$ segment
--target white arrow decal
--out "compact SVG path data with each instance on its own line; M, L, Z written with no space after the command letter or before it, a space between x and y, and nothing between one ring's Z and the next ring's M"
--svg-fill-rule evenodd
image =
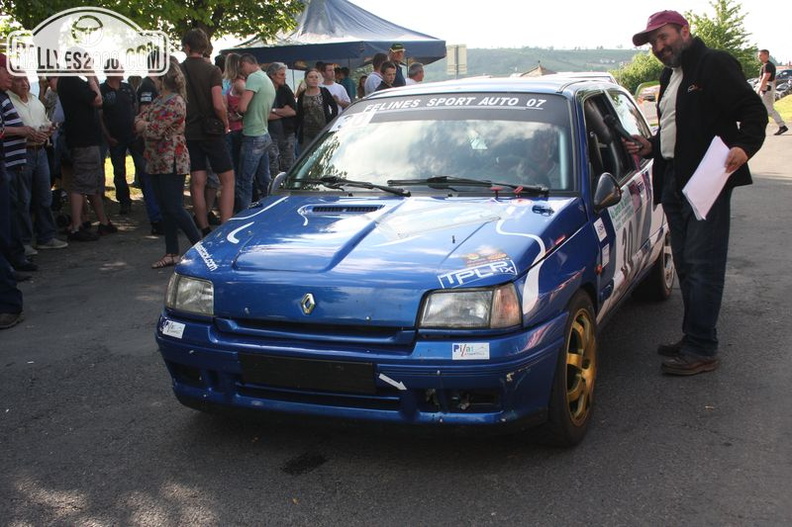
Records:
M230 243L238 244L240 240L236 236L239 232L249 227L254 224L254 222L250 222L234 230L227 235L227 239Z
M395 381L384 374L380 372L379 376L379 379L395 387L399 390L401 391L405 391L407 389L404 383Z

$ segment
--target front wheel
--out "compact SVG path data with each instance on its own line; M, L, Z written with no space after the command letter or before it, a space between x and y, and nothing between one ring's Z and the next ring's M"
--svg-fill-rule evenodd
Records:
M596 317L590 297L583 291L578 291L569 303L564 347L559 354L548 407L548 420L536 430L536 438L539 442L555 446L568 447L577 445L585 437L591 418L594 390L597 373Z

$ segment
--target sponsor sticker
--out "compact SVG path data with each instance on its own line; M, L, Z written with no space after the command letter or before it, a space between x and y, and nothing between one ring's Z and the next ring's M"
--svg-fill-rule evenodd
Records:
M162 329L162 333L167 336L173 337L178 339L182 339L185 328L185 324L169 320L166 320L163 324Z
M604 223L601 218L595 221L594 226L598 237L600 241L604 241L607 235L606 229Z
M489 343L484 342L480 343L456 343L452 344L452 360L488 360L490 357L490 348Z
M498 275L509 275L516 276L517 273L515 263L510 259L504 259L504 260L489 262L459 270L457 270L437 276L442 288L449 288L458 287L476 282L483 279Z

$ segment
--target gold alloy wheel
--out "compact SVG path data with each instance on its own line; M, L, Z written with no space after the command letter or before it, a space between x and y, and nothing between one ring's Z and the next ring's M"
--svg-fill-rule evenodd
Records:
M597 372L597 368L595 323L589 310L582 307L575 312L569 335L566 353L566 401L570 420L577 426L582 425L587 419L592 407L593 392Z

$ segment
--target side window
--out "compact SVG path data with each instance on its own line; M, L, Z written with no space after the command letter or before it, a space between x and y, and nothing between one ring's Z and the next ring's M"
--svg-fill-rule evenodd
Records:
M624 94L620 92L611 92L611 101L618 117L625 129L631 134L641 135L647 138L651 137L651 131L641 112L631 100Z
M619 137L615 135L605 122L604 116L608 114L609 106L606 102L603 95L596 95L584 100L584 110L590 166L592 171L592 176L595 180L604 172L610 173L619 180L625 175L625 151Z
M641 135L647 139L651 137L652 133L643 115L640 110L628 96L620 92L611 92L611 100L617 117L625 130L631 135ZM640 156L632 156L632 164L636 169L640 169L650 162L648 159L641 158Z

